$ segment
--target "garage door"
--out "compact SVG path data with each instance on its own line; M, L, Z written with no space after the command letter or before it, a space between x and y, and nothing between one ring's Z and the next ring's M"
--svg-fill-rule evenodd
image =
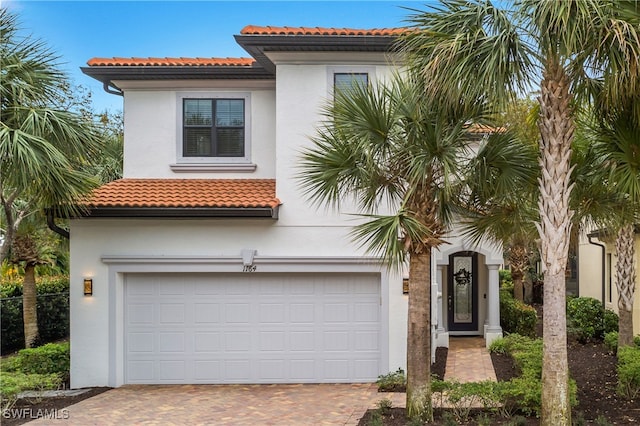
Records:
M374 381L380 373L380 275L358 274L128 274L125 281L125 383L282 383L365 382Z

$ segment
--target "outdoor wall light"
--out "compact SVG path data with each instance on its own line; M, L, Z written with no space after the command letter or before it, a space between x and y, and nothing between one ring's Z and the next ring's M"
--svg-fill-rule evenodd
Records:
M408 294L409 292L409 280L408 278L404 278L402 282L402 286L403 294Z
M87 296L92 296L93 292L93 282L92 278L85 278L83 279L84 291L84 295Z

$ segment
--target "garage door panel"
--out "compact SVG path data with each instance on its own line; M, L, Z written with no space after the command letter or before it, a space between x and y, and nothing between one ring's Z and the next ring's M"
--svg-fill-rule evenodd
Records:
M374 381L379 374L380 344L379 277L372 275L330 275L292 274L288 275L230 274L193 274L184 276L177 274L130 274L125 279L125 382L134 383L300 383Z
M196 353L202 353L219 352L223 350L220 332L195 332L194 335L195 342L194 347Z
M222 362L218 360L194 360L194 374L195 380L202 382L212 382L219 381L221 376L221 366Z
M129 324L133 325L137 325L146 324L150 325L154 323L154 306L150 303L130 303L127 310Z
M205 325L216 324L220 323L221 317L221 312L222 308L219 303L194 303L195 322L197 325L201 324Z
M228 324L238 323L243 324L250 324L251 318L251 306L246 303L230 303L225 305L224 309L225 313L225 322Z
M158 352L162 353L171 352L176 352L181 353L186 351L185 338L185 332L163 332L159 333L159 337Z
M162 303L159 307L159 324L178 324L182 325L185 321L185 305L180 303Z
M138 333L128 333L127 335L129 351L132 353L145 353L149 354L154 352L154 334L150 332L142 332Z

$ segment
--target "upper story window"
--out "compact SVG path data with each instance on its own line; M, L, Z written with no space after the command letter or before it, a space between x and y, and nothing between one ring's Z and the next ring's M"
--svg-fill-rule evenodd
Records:
M249 92L206 92L181 92L177 94L177 130L176 163L170 165L173 172L253 172L257 166L251 162L251 97Z
M183 99L183 157L229 157L236 158L245 156L245 104L244 99Z
M345 65L327 66L327 78L328 98L332 99L335 95L337 91L346 91L355 86L367 87L372 81L376 80L376 66Z
M364 72L355 72L351 73L335 72L334 75L334 79L333 84L334 88L334 92L348 90L355 86L361 86L366 87L369 82L369 77L368 73Z

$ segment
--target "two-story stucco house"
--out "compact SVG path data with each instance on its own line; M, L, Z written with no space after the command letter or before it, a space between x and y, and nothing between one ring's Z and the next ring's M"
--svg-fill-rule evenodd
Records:
M321 107L332 95L335 86L355 78L370 83L390 75L393 70L388 53L398 29L362 30L324 28L280 28L247 26L235 38L251 58L93 58L82 71L103 83L106 90L123 96L125 125L124 178L97 189L85 215L71 220L71 386L115 386L132 383L276 383L369 382L406 364L407 295L403 293L403 277L354 244L348 234L353 224L352 211L337 212L312 206L305 198L296 178L301 148L309 145L319 119ZM484 335L488 342L500 335L497 276L503 253L495 247L468 247L461 238L452 235L433 259L434 341L446 347L449 334ZM464 268L472 273L470 283L453 288L452 273Z

